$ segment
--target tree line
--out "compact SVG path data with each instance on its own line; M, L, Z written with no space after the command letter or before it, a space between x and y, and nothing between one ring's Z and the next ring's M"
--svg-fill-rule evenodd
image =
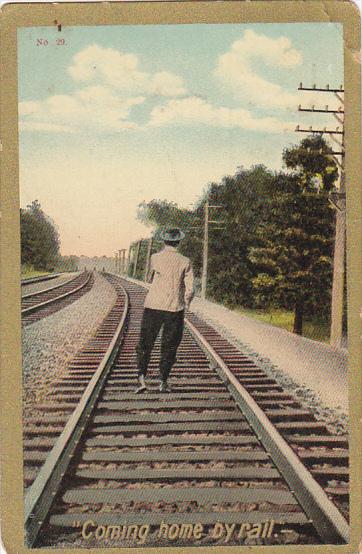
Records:
M39 271L67 271L72 272L85 269L96 269L100 271L104 269L110 271L114 271L114 258L106 256L94 256L94 257L70 255L65 256L60 254L60 237L55 223L43 210L38 200L35 200L25 208L20 208L21 251L21 262L23 269L27 268Z
M55 225L49 216L44 213L38 200L35 200L25 208L20 209L21 252L21 262L22 266L29 266L36 270L53 271L59 260L60 241L59 234Z
M55 271L68 271L72 272L78 270L79 262L78 257L73 255L63 256L60 253L60 237L55 223L43 210L39 201L35 200L25 207L20 209L21 254L21 264L23 270L31 270L52 272Z
M179 226L187 233L179 249L192 260L196 275L200 277L202 268L203 232L204 207L207 197L211 205L220 205L220 209L211 210L210 220L221 222L209 225L209 254L207 296L230 307L238 306L255 309L281 308L294 311L294 333L302 334L303 322L306 317L330 318L335 213L327 198L338 177L338 169L329 146L320 135L312 136L303 139L300 144L285 149L282 154L285 171L273 171L262 165L253 166L249 169L239 168L235 174L226 176L218 183L214 182L209 185L193 209L184 209L166 200L155 199L139 206L138 219L154 228L154 239L158 240L160 231L167 226ZM144 250L140 253L145 258Z

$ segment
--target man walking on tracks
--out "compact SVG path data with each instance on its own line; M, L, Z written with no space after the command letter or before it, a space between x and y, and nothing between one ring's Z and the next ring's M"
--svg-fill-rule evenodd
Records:
M147 391L145 380L153 346L161 327L163 327L161 343L160 378L160 392L170 392L170 387L167 381L172 367L175 362L177 349L182 339L184 323L184 313L188 308L194 294L193 287L194 280L192 267L189 259L177 252L177 247L185 235L179 228L171 228L163 232L161 236L165 244L162 251L151 256L150 267L147 281L152 284L145 300L140 337L137 349L138 359L139 385L135 392L139 393Z

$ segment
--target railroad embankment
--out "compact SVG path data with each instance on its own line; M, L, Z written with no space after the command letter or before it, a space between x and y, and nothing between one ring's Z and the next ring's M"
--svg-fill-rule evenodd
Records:
M194 298L190 309L210 322L219 330L234 340L245 349L256 357L266 370L270 372L296 393L304 401L314 406L316 401L326 408L336 411L343 417L348 415L348 357L346 351L338 351L326 345L294 334L287 331L234 312L218 304L198 298Z

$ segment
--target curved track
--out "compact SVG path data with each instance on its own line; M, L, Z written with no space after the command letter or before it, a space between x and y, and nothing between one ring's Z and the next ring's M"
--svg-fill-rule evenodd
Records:
M332 437L326 428L241 352L209 326L192 314L188 314L188 323L172 374L173 393L167 395L158 393L157 378L158 344L151 360L151 389L146 395L135 395L136 373L135 346L137 342L145 291L139 284L108 275L118 294L117 304L88 346L74 359L69 377L56 384L56 398L38 409L25 432L25 476L30 486L26 493L26 523L29 545L50 546L63 540L67 543L88 546L141 546L161 546L172 543L160 535L160 526L164 521L176 532L191 523L200 523L202 530L198 545L225 544L225 536L215 536L215 524L222 522L235 527L228 544L244 544L247 526L258 525L263 529L259 544L279 544L292 541L299 544L342 543L348 541L348 524L341 512L346 515L348 487L347 480L348 455L346 437ZM148 537L131 536L130 525L149 526ZM172 539L173 545L195 545L188 536L180 534ZM97 529L113 525L119 528L99 538ZM84 523L87 527L83 540L81 534Z
M61 274L62 273L53 274L55 273L51 274L48 274L30 278L24 279L21 280L21 286L25 286L31 284L54 279L60 276Z
M93 274L89 272L84 272L74 277L63 283L49 287L39 292L23 295L21 299L21 313L23 325L28 325L45 317L63 308L76 300L88 291L93 286L94 278Z

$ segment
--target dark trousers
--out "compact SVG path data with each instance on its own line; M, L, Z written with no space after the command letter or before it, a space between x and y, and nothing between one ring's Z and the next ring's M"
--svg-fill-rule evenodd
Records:
M184 311L173 312L146 308L144 310L141 326L141 330L139 342L136 349L138 357L138 365L139 375L146 375L153 347L159 331L163 327L161 342L161 349L160 372L162 381L166 381L175 362L177 349L182 339L184 323Z

